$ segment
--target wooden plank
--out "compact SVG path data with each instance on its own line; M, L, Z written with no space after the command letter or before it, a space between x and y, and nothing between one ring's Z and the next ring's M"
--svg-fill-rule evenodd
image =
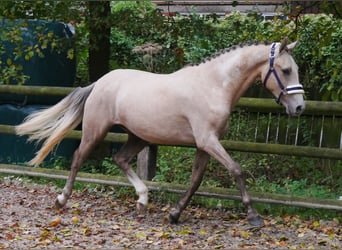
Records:
M112 133L108 133L104 139L104 141L121 143L125 143L127 141L128 135L124 133L114 133L110 132ZM0 134L10 134L15 135L15 131L14 126L8 125L4 125L0 124ZM81 139L82 133L82 131L77 130L73 130L69 132L65 138L66 139Z
M310 157L317 158L334 159L338 160L342 160L342 150L333 148L324 148L305 146L298 146L288 145L269 143L263 143L249 142L226 140L221 140L223 147L227 150L231 150L236 151L257 153L274 154L294 156Z
M175 0L171 1L168 0L164 1L152 1L152 3L153 3L160 6L165 6L163 5L170 6L174 5L191 6L199 6L203 5L210 6L215 6L220 5L229 6L236 5L236 1L224 1L210 0L202 1L198 0L198 1L191 0L185 1L187 0ZM275 6L283 3L277 1L239 1L238 5L245 5L249 6L258 5L273 5Z
M285 155L310 157L342 160L342 150L338 149L328 148L323 148L304 146L299 146L265 143L248 142L228 140L221 140L223 147L227 150L239 151L244 152L263 153ZM124 143L127 141L127 134L115 133L108 133L106 137L105 136L105 141L109 141L113 142ZM9 125L0 125L0 133L9 134L14 134L14 127ZM80 139L83 132L74 130L69 133L66 137L66 139Z
M76 88L68 87L56 87L38 86L34 86L14 85L0 85L0 93L10 94L27 95L35 95L40 96L44 95L49 96L57 96L61 97L65 96L75 89Z
M0 93L18 94L27 95L35 95L58 96L64 96L71 92L75 88L65 87L52 87L38 86L0 85ZM236 106L236 108L248 109L246 110L256 112L254 111L269 113L267 112L281 113L285 113L285 108L275 103L274 99L264 98L248 98L244 97L239 100ZM306 108L303 115L327 115L342 116L342 102L334 102L312 101L306 101Z
M316 198L268 193L249 192L253 202L271 204L283 205L301 207L323 209L328 209L342 211L342 200L324 199L320 199ZM8 164L0 164L0 173L7 174L48 178L57 179L67 179L70 171L51 169L26 167ZM76 178L77 181L103 185L126 186L132 186L125 177L121 177L96 174L92 174L79 172ZM214 198L233 200L242 200L238 190L219 188L200 187L195 195ZM161 191L165 191L173 193L182 194L188 189L188 186L178 184L153 182L149 181L144 181L149 190Z

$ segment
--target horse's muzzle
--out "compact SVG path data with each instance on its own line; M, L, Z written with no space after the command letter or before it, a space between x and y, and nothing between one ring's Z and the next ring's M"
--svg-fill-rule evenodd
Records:
M302 105L298 105L295 110L295 114L298 115L302 114L303 110L304 112L304 107Z

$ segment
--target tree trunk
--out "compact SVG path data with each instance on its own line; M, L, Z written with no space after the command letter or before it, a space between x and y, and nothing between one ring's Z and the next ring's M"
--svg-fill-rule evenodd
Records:
M110 45L110 24L109 20L110 14L110 1L88 1L89 17L88 22L90 34L89 35L89 59L88 63L89 69L89 79L92 83L98 79L109 71Z

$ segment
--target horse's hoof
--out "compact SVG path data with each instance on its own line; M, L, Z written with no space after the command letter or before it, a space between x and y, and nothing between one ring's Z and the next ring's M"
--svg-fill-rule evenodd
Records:
M254 216L250 218L248 218L248 221L251 226L258 227L262 227L264 226L264 222L263 218L258 215Z
M169 216L169 220L170 224L177 224L179 220L180 214L181 213L177 210L173 208L170 212Z
M61 204L58 199L56 199L55 204L55 208L59 209L63 208L64 205Z
M147 212L147 205L143 204L139 202L138 201L136 205L137 209L137 213L140 215L145 215Z

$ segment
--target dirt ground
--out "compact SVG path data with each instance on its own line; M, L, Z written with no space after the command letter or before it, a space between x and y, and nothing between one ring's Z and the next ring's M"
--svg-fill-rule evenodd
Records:
M265 226L261 228L253 228L248 225L244 215L238 214L231 214L220 209L212 210L196 207L188 207L181 217L181 222L176 225L170 225L167 220L168 212L171 208L169 205L151 204L145 217L136 216L134 197L130 200L117 200L111 192L90 191L75 192L64 209L56 210L53 206L56 196L61 191L51 184L45 185L40 185L23 181L16 177L4 177L0 181L0 249L29 249L34 248L57 249L65 248L80 249L116 249L120 248L149 249L237 249L245 248L262 249L315 249L319 248L328 249L342 249L342 230L337 221L304 221L295 216L287 216L274 218L270 217L264 218Z

